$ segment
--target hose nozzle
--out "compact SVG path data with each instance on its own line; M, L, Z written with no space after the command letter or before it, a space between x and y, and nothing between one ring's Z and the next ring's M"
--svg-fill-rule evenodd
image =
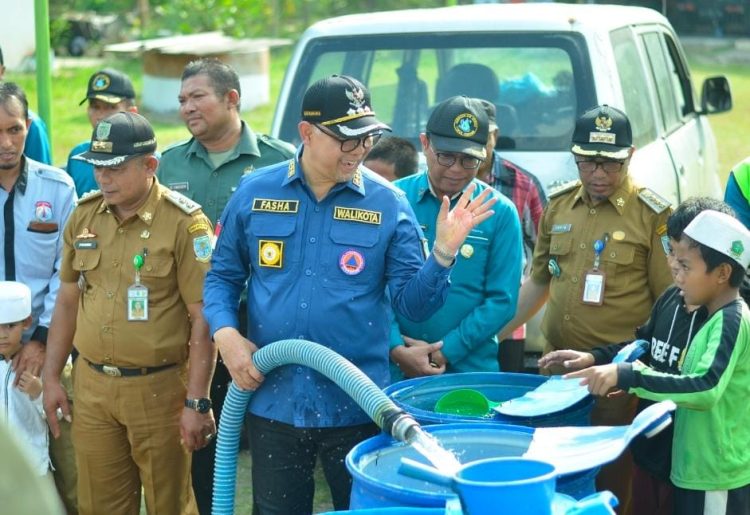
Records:
M383 419L382 429L391 435L396 440L405 442L409 442L415 432L420 426L412 416L406 412L398 408L394 408L384 412Z

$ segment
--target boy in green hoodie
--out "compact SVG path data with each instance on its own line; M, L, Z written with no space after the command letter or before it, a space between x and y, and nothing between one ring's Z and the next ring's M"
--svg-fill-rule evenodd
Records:
M671 399L678 404L675 420L671 480L675 486L674 511L681 515L729 515L750 513L750 434L747 430L750 420L747 399L750 388L750 312L739 293L750 259L750 233L736 218L710 210L700 213L685 229L682 239L672 245L676 272L675 283L681 290L687 304L707 307L708 319L679 357L680 376L658 371L638 364L610 364L588 368L565 376L582 378L595 395L607 395L612 388L622 389L646 399L657 400Z

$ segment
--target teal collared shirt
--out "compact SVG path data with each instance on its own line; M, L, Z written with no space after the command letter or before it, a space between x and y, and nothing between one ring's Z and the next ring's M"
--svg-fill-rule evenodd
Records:
M287 160L295 154L294 146L264 135L257 136L243 120L240 138L232 153L218 167L214 166L205 147L194 138L167 148L162 155L157 173L160 182L171 189L179 192L200 204L204 212L215 225L230 197L237 187L242 176L257 169Z
M498 199L492 216L471 231L459 252L450 275L451 285L446 302L433 316L422 322L413 322L396 313L397 326L391 330L391 348L402 344L400 334L432 343L441 340L445 342L442 351L449 363L446 372L464 372L497 371L497 345L496 334L515 314L523 261L520 223L513 203L493 189L493 196ZM435 240L435 225L441 202L431 193L426 172L395 181L394 185L405 192L431 248ZM474 179L476 186L474 198L489 186Z

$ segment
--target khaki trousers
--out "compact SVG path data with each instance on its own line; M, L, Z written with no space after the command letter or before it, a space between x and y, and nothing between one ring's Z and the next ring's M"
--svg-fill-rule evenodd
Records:
M79 471L78 486L79 513L83 515L135 515L139 514L142 486L148 513L162 515L198 514L190 479L191 456L181 444L179 425L186 395L185 368L176 367L144 376L130 377L111 377L94 370L80 357L75 368L74 392L76 403L76 412L73 422L73 439Z
M56 439L50 434L49 454L54 468L53 477L56 488L68 515L74 515L78 514L77 503L77 469L73 444L71 424L64 419L59 419L58 423L60 428L60 436ZM68 396L69 404L73 412L72 363L68 363L64 368L61 377L61 382Z

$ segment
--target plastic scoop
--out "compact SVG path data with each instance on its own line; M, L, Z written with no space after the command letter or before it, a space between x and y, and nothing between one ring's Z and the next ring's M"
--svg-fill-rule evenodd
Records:
M493 409L501 404L500 402L494 402L489 400L485 395L478 391L473 389L457 389L443 395L439 398L434 407L434 411L438 413L457 415L482 417L491 415Z
M575 404L589 395L588 388L580 385L580 379L565 379L561 376L551 376L548 380L533 390L520 397L512 399L492 408L499 413L509 416L533 417L558 412ZM645 340L635 340L621 349L613 359L611 363L633 362L645 353L651 344Z
M579 385L579 379L564 379L560 376L553 376L536 388L519 397L502 402L496 402L489 399L478 390L470 389L457 389L449 392L440 397L433 408L436 413L465 416L486 417L492 417L495 411L504 415L526 417L541 416L561 411L575 404L588 396L587 387ZM613 359L612 363L629 362L635 361L648 350L650 343L644 340L635 340L621 349Z
M575 404L588 396L588 390L585 386L581 386L578 379L564 379L560 376L551 376L548 380L524 395L502 402L495 402L488 399L482 392L468 388L463 388L449 392L439 398L434 407L435 412L451 415L460 415L474 417L485 417L492 416L494 411L506 415L521 417L532 417L544 415L561 411ZM635 340L621 349L612 361L613 363L630 362L635 361L648 350L649 344L646 340Z

